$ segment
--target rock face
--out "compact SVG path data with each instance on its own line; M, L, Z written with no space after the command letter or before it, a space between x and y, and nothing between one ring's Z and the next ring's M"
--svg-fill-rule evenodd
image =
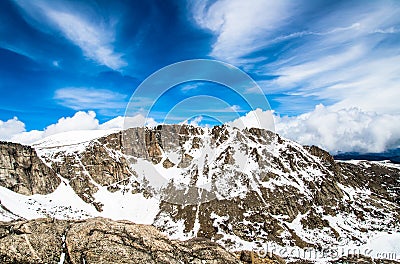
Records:
M45 194L52 193L60 183L60 179L53 170L46 166L38 157L35 150L30 147L12 143L4 142L0 142L0 185L18 193L26 195L39 194Z
M139 225L126 221L113 221L102 218L95 218L84 221L68 221L49 219L40 219L29 221L0 222L0 263L12 263L88 263L200 263L241 263L235 256L213 242L203 239L193 239L186 241L178 241L170 240L151 226Z
M60 177L67 189L79 196L79 201L88 203L95 213L87 212L87 215L115 216L109 212L138 211L139 220L151 213L155 214L146 223L154 225L165 234L173 238L187 239L200 237L209 239L232 250L247 249L268 243L278 246L294 248L314 248L322 250L345 243L352 245L364 245L376 232L387 233L400 232L400 168L374 162L336 162L329 153L315 146L303 146L282 138L273 132L254 128L242 130L224 126L205 128L189 126L168 125L151 128L134 128L80 144L70 145L36 145L35 148L42 160L52 168L41 169L50 171L50 182L55 171ZM166 198L159 203L157 191L150 182L158 173L170 184ZM15 146L11 144L2 153L0 160L10 159L10 152ZM42 215L54 217L59 209L56 204ZM209 192L199 192L197 186L209 181ZM1 186L21 192L16 186L3 181ZM55 198L49 195L43 207L47 208ZM70 214L70 218L80 218L80 214ZM25 206L30 207L33 201L27 201ZM11 177L11 170L7 170L7 177ZM155 199L157 203L149 203Z

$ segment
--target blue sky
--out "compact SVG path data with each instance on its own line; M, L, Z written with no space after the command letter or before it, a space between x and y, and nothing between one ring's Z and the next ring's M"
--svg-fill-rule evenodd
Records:
M38 1L6 0L0 2L0 119L3 124L15 117L24 124L23 131L42 130L64 117L70 117L79 111L94 111L99 122L103 123L123 114L130 95L144 79L157 70L172 63L190 59L214 59L224 61L242 69L258 82L276 115L287 124L298 122L293 127L283 125L282 131L291 136L289 130L297 129L299 134L311 128L299 128L302 115L316 113L318 105L325 107L327 112L339 115L339 120L348 120L352 108L368 116L397 118L400 113L400 1L294 1L240 0L200 1ZM218 87L202 83L195 92L217 94ZM175 89L169 96L181 101L191 89ZM225 94L225 99L236 110L241 109L243 103ZM361 116L353 114L349 127ZM399 143L397 136L390 139L391 145ZM396 126L391 133L396 136L400 130ZM212 116L216 109L203 112ZM296 134L293 138L301 141L302 137ZM160 107L168 107L168 99ZM241 116L247 111L238 111ZM345 111L346 115L336 114Z

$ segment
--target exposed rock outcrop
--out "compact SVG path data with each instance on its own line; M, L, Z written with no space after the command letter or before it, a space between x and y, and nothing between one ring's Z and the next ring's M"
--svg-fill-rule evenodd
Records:
M139 225L126 221L114 221L102 218L95 218L82 221L67 221L51 219L40 219L29 221L0 222L0 262L5 264L10 263L68 263L72 264L79 263L150 263L241 263L237 257L225 250L217 244L205 239L193 239L185 241L170 240L151 226Z
M0 185L18 193L26 195L39 194L45 194L52 193L57 188L60 183L60 179L53 170L46 166L38 156L33 148L14 143L4 142L0 142Z

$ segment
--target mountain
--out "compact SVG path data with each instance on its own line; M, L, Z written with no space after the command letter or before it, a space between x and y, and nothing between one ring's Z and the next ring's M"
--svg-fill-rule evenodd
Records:
M337 251L344 248L371 249L370 254L376 253L381 245L392 245L387 252L399 251L400 207L399 191L400 169L398 165L382 162L352 161L337 161L327 152L315 146L302 146L267 130L257 129L239 129L227 126L204 128L185 125L165 125L152 128L132 128L125 131L95 133L83 131L52 136L30 147L9 143L0 143L0 199L1 203L0 218L5 221L45 217L74 220L101 217L152 225L172 239L184 240L199 237L209 239L232 251L262 249L274 250L287 259L308 258L313 257L289 255L282 250L301 250L312 249L322 254L325 259L338 259Z
M381 153L364 153L352 152L340 153L334 156L335 159L342 160L362 160L377 161L381 161L388 160L393 163L400 164L400 148L395 148L397 149L391 149Z

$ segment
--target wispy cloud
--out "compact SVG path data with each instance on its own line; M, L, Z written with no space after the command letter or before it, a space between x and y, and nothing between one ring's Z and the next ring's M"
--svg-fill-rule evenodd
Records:
M113 44L115 40L115 22L106 21L101 17L76 11L80 9L70 2L66 2L62 4L59 2L39 1L21 1L17 0L15 1L24 12L27 22L38 29L50 33L61 33L61 35L80 48L86 57L100 64L115 70L119 69L127 65L123 58L123 54L115 51Z
M398 28L392 27L388 27L390 28L380 29L376 29L372 31L372 33L376 33L389 34L393 34L400 33L400 29Z
M294 5L294 2L285 0L279 1L272 1L258 0L252 1L230 0L221 0L213 3L209 1L198 1L192 5L192 12L195 22L201 27L211 31L217 36L216 42L214 43L211 55L216 58L221 59L236 64L241 57L253 51L255 45L259 45L259 42L271 36L277 29L285 24L288 17L290 8Z
M185 93L189 91L194 90L200 87L201 86L205 85L201 83L187 83L189 84L183 84L181 89L180 87L181 92Z
M344 66L356 60L365 55L365 48L362 46L353 46L342 52L330 55L323 56L315 60L311 60L297 65L289 65L280 67L276 74L280 76L272 81L272 85L277 85L284 88L289 87L295 87L300 84L304 84L305 81L311 81L322 74ZM309 84L306 88L310 89ZM336 83L338 80L336 78Z
M356 29L360 28L360 23L355 23L351 25L346 27L339 27L331 29L327 31L318 32L316 31L303 31L291 33L287 35L279 36L272 40L267 43L267 45L271 45L271 44L288 40L301 37L314 35L315 36L326 36L332 34L333 34L344 31Z
M55 91L54 99L60 104L66 107L76 110L105 110L109 109L111 110L115 110L114 115L126 107L127 102L126 101L127 96L123 94L105 89L100 89L80 87L65 87Z
M114 52L112 44L111 44L114 40L113 32L103 26L98 26L89 23L83 19L73 14L58 11L50 10L47 13L48 17L54 21L58 28L61 30L65 37L81 48L85 55L103 65L115 70L127 65L125 61L121 58L122 54Z
M278 94L287 96L290 105L290 93L297 97L314 98L308 102L315 106L315 99L335 104L335 110L355 106L367 111L376 111L384 113L396 113L400 111L397 102L400 95L400 53L398 39L400 20L400 3L395 1L353 3L351 1L344 4L330 6L329 8L310 17L315 3L300 5L283 1L278 3L267 1L242 2L221 0L211 4L204 0L193 9L193 18L199 26L207 29L214 33L216 38L211 55L217 58L229 61L261 77L260 85L267 94ZM274 57L268 59L266 55L271 55L271 50ZM250 89L246 92L257 92ZM254 59L261 57L265 60Z

